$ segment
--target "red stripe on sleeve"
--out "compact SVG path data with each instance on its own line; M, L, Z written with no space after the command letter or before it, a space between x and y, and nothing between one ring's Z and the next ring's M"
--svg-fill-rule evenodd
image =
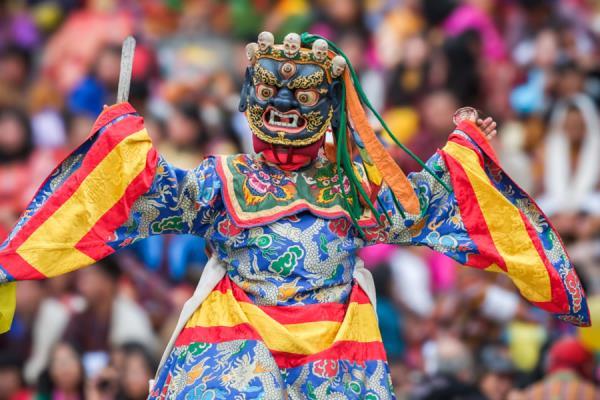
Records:
M108 128L106 132L99 137L92 147L91 151L87 154L80 168L74 172L31 218L21 229L10 242L7 247L0 252L0 264L8 270L14 278L18 280L23 279L17 269L8 267L9 262L5 261L8 254L14 253L19 246L57 210L80 186L88 174L124 139L130 135L143 129L143 119L139 117L133 117L122 120Z
M483 133L477 126L475 123L467 120L463 120L456 128L466 133L481 149L492 161L498 165L500 165L496 153Z
M444 151L440 151L448 169L461 215L468 233L477 247L478 254L469 254L466 265L478 268L486 268L495 263L506 272L507 270L506 265L494 244L482 212L476 199L475 192L471 185L468 177L461 164Z
M552 297L551 302L534 302L534 304L545 310L556 313L569 313L569 303L562 280L557 271L550 262L543 249L543 247L537 233L531 223L521 210L520 214L527 230L529 236L533 243L535 248L543 262L549 275Z
M43 279L46 277L26 261L16 252L10 252L4 253L4 251L0 253L0 264L4 270L5 270L16 280L26 280Z
M114 252L114 249L106 243L114 240L113 236L116 229L126 222L130 214L131 208L136 200L142 195L148 191L152 184L155 174L158 157L157 152L152 148L148 153L146 167L130 184L121 198L110 210L106 212L94 226L80 241L75 247L93 259L98 260L105 257Z

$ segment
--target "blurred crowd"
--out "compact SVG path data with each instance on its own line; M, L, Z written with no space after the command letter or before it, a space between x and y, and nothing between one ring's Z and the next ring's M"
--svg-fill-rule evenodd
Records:
M246 62L244 48L262 29L274 32L279 42L287 31L319 33L336 42L351 59L372 102L399 138L424 160L444 144L453 127L452 113L467 104L496 119L501 129L493 143L507 172L540 203L562 236L588 294L596 327L577 330L528 305L502 275L465 268L426 249L376 245L361 253L374 275L379 294L377 311L399 399L600 399L600 187L600 3L596 0L144 0L11 0L0 2L0 238L6 235L51 168L84 139L103 105L115 102L119 71L121 40L130 33L138 39L130 100L142 115L157 148L172 164L193 169L205 155L252 151L250 131L237 107ZM157 363L183 303L191 295L206 260L205 243L198 237L164 236L142 241L91 268L43 282L25 282L18 284L16 317L10 332L0 336L0 399L144 399ZM419 167L399 151L394 155L407 172Z

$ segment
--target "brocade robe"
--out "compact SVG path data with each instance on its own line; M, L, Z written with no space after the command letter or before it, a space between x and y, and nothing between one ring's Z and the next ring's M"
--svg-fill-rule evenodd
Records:
M46 278L81 268L138 240L162 233L193 234L205 237L214 253L189 309L183 315L151 386L150 399L191 399L388 399L394 397L374 307L375 298L370 276L354 254L357 248L376 243L427 246L469 266L508 274L526 299L576 325L590 324L582 287L557 235L533 201L500 169L492 149L474 124L462 123L450 137L448 144L428 161L429 168L453 190L448 191L426 171L408 176L420 201L420 214L411 215L397 209L386 187L379 189L379 224L367 207L359 221L362 233L353 225L343 206L344 187L333 164L323 156L299 171L283 171L257 155L210 157L190 172L173 167L155 152L140 118L129 104L118 104L103 112L94 125L90 138L51 173L0 251L0 282Z

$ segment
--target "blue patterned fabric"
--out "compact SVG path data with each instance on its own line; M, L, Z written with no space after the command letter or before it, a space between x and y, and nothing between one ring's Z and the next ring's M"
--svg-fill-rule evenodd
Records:
M422 206L422 214L403 217L395 208L387 190L381 192L382 203L395 224L390 228L374 228L366 230L367 238L362 238L347 218L327 220L305 211L267 225L246 229L237 227L228 214L220 191L222 184L215 170L215 158L208 158L194 171L184 171L174 168L161 159L157 175L151 191L136 202L129 222L120 229L111 245L116 249L146 236L167 233L189 233L206 237L219 258L226 264L229 277L246 292L256 305L301 305L330 302L346 303L352 287L352 276L356 261L355 250L367 244L386 242L408 245L425 245L463 262L476 248L469 238L461 221L455 198L427 173L415 173L409 177L418 191ZM359 365L341 360L323 360L292 369L279 370L263 343L254 341L233 341L216 344L200 343L174 348L158 376L154 394L179 399L202 398L280 398L283 387L291 398L365 398L380 399L393 398L387 363L375 360ZM437 154L428 163L445 181L449 182L443 161ZM315 372L326 362L336 363L334 376L324 377ZM255 372L266 368L270 372Z
M225 208L220 191L221 182L215 170L215 158L208 158L197 168L191 171L177 169L160 158L156 177L151 190L134 204L129 221L117 230L117 236L109 244L116 250L148 236L169 233L204 235L217 255L227 265L230 278L247 292L257 305L299 305L326 302L345 302L350 291L356 258L355 251L367 244L388 243L411 245L425 245L463 262L469 253L476 252L476 247L470 240L460 218L454 195L448 192L427 173L414 173L409 177L418 190L422 206L421 215L403 217L396 210L387 190L382 190L381 199L394 223L393 227L367 229L367 238L362 238L347 218L327 220L305 212L281 219L268 225L246 229L237 227ZM442 159L436 154L428 163L444 180L448 181Z
M150 398L181 399L316 399L359 399L382 400L394 398L387 363L383 361L369 361L362 363L350 362L342 360L320 360L297 367L279 370L268 349L261 342L249 340L237 340L217 344L199 343L174 348L159 375Z
M133 204L128 221L118 229L108 244L116 250L150 236L168 233L197 235L205 238L221 261L226 265L229 278L245 292L253 303L260 306L299 306L321 303L347 303L353 284L353 273L356 266L355 250L368 244L385 243L428 246L464 263L470 254L477 252L462 223L454 195L448 192L427 173L413 173L409 178L417 191L421 204L421 213L417 215L404 215L395 208L387 189L380 191L381 205L393 223L367 229L363 238L347 218L324 219L306 210L259 227L243 228L236 226L223 201L221 179L216 171L216 159L208 158L195 170L185 171L174 167L160 157L151 189ZM318 360L293 368L280 370L262 341L235 340L212 344L195 342L187 346L175 347L159 372L152 398L197 399L252 399L290 398L347 398L386 399L393 398L387 363L383 359L357 363L344 360ZM57 169L45 184L49 191L80 162L85 146ZM436 155L427 164L448 184L448 173L440 156ZM295 180L294 172L280 171L282 180L265 179L264 185L275 185ZM339 185L333 178L330 184Z

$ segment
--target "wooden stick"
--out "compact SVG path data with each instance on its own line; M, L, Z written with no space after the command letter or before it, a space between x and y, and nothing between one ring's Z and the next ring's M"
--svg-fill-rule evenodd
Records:
M117 98L117 103L127 102L129 97L134 56L136 41L133 36L128 36L123 42L121 59Z

